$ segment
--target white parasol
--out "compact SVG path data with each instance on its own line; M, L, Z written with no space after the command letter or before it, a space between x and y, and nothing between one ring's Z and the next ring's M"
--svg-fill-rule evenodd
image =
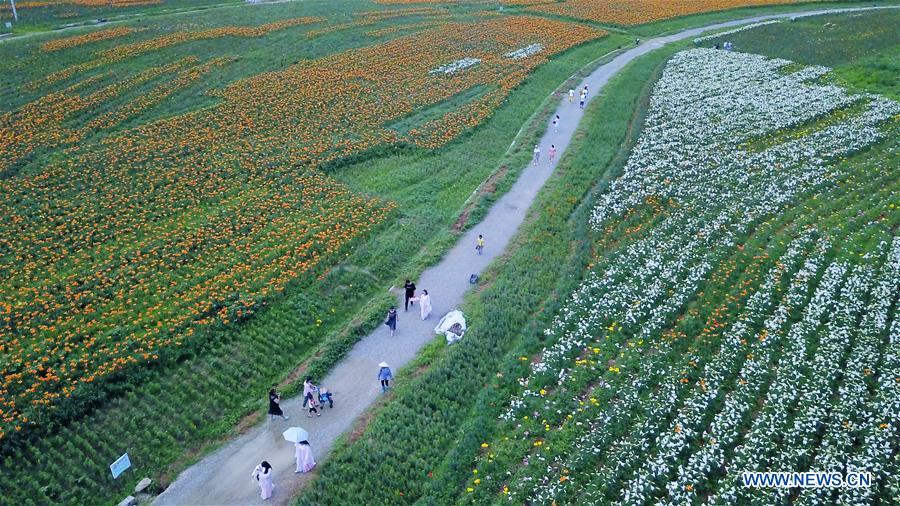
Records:
M283 434L284 439L290 442L296 443L302 441L308 440L308 432L304 429L300 427L291 427L284 431Z

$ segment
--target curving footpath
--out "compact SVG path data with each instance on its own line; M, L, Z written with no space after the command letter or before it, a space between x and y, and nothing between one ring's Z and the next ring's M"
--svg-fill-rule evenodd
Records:
M463 236L438 264L425 271L416 281L417 289L427 289L432 296L433 314L425 321L420 321L417 306L406 313L402 309L402 294L399 300L400 314L397 333L392 338L384 325L360 341L320 384L335 394L335 409L324 408L322 417L308 418L299 396L282 402L283 411L292 418L288 421L267 421L212 453L183 472L154 502L158 505L232 505L287 504L314 475L294 474L293 445L282 438L281 431L295 425L307 428L315 457L321 463L327 456L337 438L352 427L354 422L382 394L376 376L379 362L387 361L395 373L418 354L421 347L435 338L433 329L439 318L462 302L470 274L482 272L492 260L502 253L524 219L535 196L553 172L553 166L546 164L546 154L552 143L557 149L557 160L561 157L571 140L583 114L576 101L570 104L565 96L556 111L562 120L556 132L550 125L540 142L542 164L528 166L507 194L495 203L483 221ZM634 59L668 43L694 37L706 31L773 19L862 10L867 8L852 9L832 9L759 16L709 25L647 40L599 67L578 86L589 85L588 102L620 70ZM274 470L275 491L271 500L261 501L257 486L250 476L254 466L262 460L270 461ZM483 234L486 242L483 256L476 256L474 247L477 234Z

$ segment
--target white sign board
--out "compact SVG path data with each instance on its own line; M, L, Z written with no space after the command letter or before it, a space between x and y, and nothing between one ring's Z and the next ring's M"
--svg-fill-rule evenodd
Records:
M110 465L110 469L112 473L114 479L118 478L124 471L131 467L130 459L127 453L125 453Z

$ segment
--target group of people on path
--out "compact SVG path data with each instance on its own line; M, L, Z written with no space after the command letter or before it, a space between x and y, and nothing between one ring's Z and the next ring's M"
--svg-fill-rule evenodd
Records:
M588 95L588 86L586 83L580 91L580 108L583 109ZM540 163L541 155L541 150L539 145L535 144L533 152L533 165L537 165ZM551 145L548 151L548 164L552 165L552 164L557 152L555 145L551 144ZM556 114L552 121L554 133L557 133L561 122L560 114ZM574 88L570 88L568 92L569 102L573 102L576 93Z
M404 285L404 311L408 311L410 305L419 304L421 320L427 319L432 310L430 296L427 290L422 290L421 294L416 295L416 284L408 278ZM265 500L270 498L274 492L273 469L269 462L263 461L254 468L251 477L258 482L261 498ZM303 406L307 408L309 418L314 413L321 417L320 407L323 400L323 392L313 382L311 376L307 376L303 385ZM295 473L305 473L311 471L316 465L309 442L305 440L295 443ZM285 415L280 405L281 395L273 386L269 392L269 407L268 412L271 421L280 416L284 421L289 420L289 416ZM383 394L389 389L393 374L388 364L384 361L378 364L379 369L377 376ZM394 336L399 318L397 308L392 306L388 312L384 324L390 328L390 336ZM483 235L478 234L475 249L478 256L483 254L485 243ZM589 88L586 83L580 93L580 106L583 110ZM555 144L548 149L548 163L552 164L556 154ZM540 161L540 146L535 144L533 162L536 166ZM558 132L561 119L557 113L552 121L554 133ZM329 406L333 408L333 399L330 393L323 391ZM575 89L570 89L568 94L570 103L574 101Z
M537 166L540 162L541 152L539 145L536 144L533 151L533 164ZM552 144L548 150L548 164L552 165L552 164L557 152L556 146ZM556 123L556 121L553 122Z
M273 478L274 472L270 462L263 461L256 466L251 474L251 478L255 480L260 489L260 496L264 501L272 497L275 486ZM305 440L295 443L295 473L306 473L311 471L316 465L309 442Z
M313 383L311 376L307 376L304 382L303 389L303 406L307 407L308 411L308 417L312 417L312 413L316 413L317 416L321 416L319 409L327 401L330 408L334 408L334 402L333 395L326 389L321 389Z
M334 399L332 394L326 389L321 389L312 382L312 376L307 376L303 385L303 406L308 409L308 417L312 417L313 412L320 416L319 408L323 402L327 402L332 409L334 405ZM289 420L289 416L285 415L280 405L281 399L281 395L273 386L269 392L269 403L268 414L271 420L275 420L276 417L281 417L284 421Z
M588 86L586 83L580 92L580 108L583 109L587 98L588 92ZM570 87L568 94L570 103L574 102L575 93L575 89Z
M420 316L422 320L427 319L431 312L432 308L430 296L428 290L422 290L422 294L416 295L416 284L407 278L404 287L404 311L408 311L410 305L419 304L420 312ZM394 337L397 327L399 316L396 307L391 306L386 316L384 323L390 330L390 335Z
M308 408L308 417L312 417L312 412L321 417L320 407L322 402L328 402L333 409L333 395L325 389L321 389L313 383L311 376L306 376L303 386L304 407ZM272 467L268 461L263 461L254 468L251 476L257 483L260 489L260 496L264 501L272 496L274 488ZM306 473L313 469L316 464L308 441L304 440L295 443L295 473ZM268 414L271 421L280 416L285 421L291 419L283 411L280 405L282 397L273 385L269 392L269 405Z

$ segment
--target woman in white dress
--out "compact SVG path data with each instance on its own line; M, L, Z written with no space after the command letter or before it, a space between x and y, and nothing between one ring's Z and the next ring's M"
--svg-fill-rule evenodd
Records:
M415 300L419 304L420 310L421 319L424 320L431 314L432 308L430 300L430 296L427 290L423 290L421 295L410 300Z
M316 463L314 460L309 442L305 440L295 443L295 452L296 464L295 473L303 472L304 473L311 471L315 467Z
M264 461L256 466L251 476L256 479L260 488L261 498L265 500L271 497L273 492L274 486L272 477L273 473L271 466L267 461Z

